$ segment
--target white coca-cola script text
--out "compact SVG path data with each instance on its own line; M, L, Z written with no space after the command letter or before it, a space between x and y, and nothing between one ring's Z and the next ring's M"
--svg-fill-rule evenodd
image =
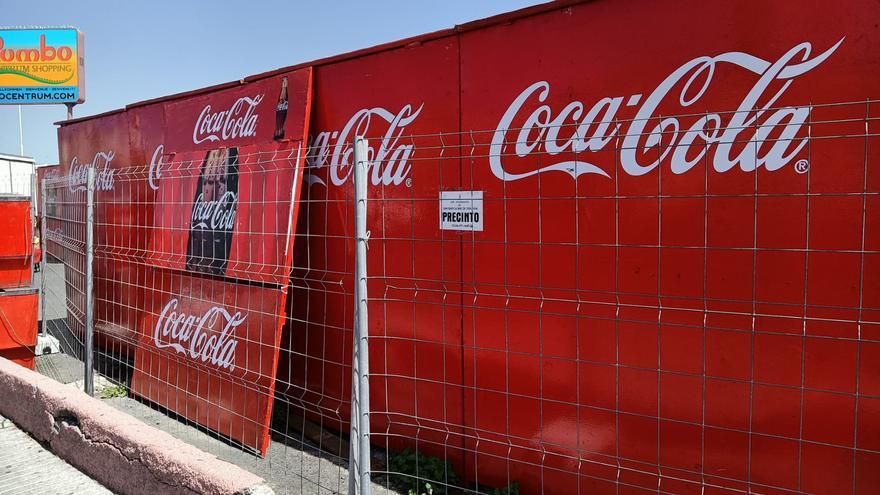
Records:
M203 363L209 363L219 368L231 371L235 369L235 353L238 342L235 335L236 329L246 320L247 316L238 311L233 314L220 306L212 307L202 315L189 315L176 311L180 300L173 298L167 302L161 312L154 328L153 341L158 349L170 348L181 354ZM222 325L222 329L217 333L218 322Z
M114 157L113 150L105 152L97 152L90 163L84 163L80 164L76 156L71 160L68 178L68 186L71 192L83 191L87 190L88 170L91 168L95 170L95 191L108 191L113 189L114 181L114 171L110 168L110 164Z
M311 141L309 149L312 150L307 158L307 167L310 173L303 176L307 183L326 185L323 179L316 175L318 169L329 166L329 176L332 183L337 186L344 184L351 177L352 171L353 149L352 144L355 136L375 135L369 131L372 125L387 126L382 137L368 141L368 156L371 181L374 186L383 185L388 186L402 184L409 175L411 166L410 161L414 146L408 141L400 139L407 125L416 120L422 110L423 104L413 111L412 105L405 105L396 114L381 107L360 110L351 117L341 131L327 131L318 133ZM378 147L374 147L373 143L378 143Z
M60 244L64 242L64 234L62 228L58 227L54 229L47 229L45 232L45 239L47 242L50 241Z
M256 128L258 116L255 112L256 108L263 99L263 94L252 97L242 97L236 100L229 109L213 113L211 104L206 105L201 112L195 124L193 131L193 143L197 144L207 141L212 142L237 138L252 137L256 135Z
M192 226L196 229L205 229L230 231L234 227L237 202L237 197L235 193L231 191L227 191L221 196L219 200L207 201L203 201L203 194L199 194L193 206L192 213Z
M164 158L163 154L164 152L164 145L159 144L155 149L152 155L149 167L148 183L151 189L158 190L158 182L161 177L161 169Z
M705 158L717 172L726 172L738 166L742 171L753 171L762 166L770 172L789 164L806 145L807 138L801 130L811 113L808 106L777 106L780 99L796 79L815 68L831 56L844 40L842 39L826 51L810 59L812 47L808 42L798 44L772 62L741 52L729 52L714 56L700 56L686 63L673 72L642 101L642 95L603 97L590 106L575 99L557 111L545 102L550 94L550 82L540 81L530 85L517 96L502 116L493 135L489 155L490 170L501 180L512 181L551 171L565 172L575 178L583 174L594 174L609 177L609 166L601 167L590 159L590 154L602 151L616 138L621 170L632 176L641 176L654 170L668 157L671 171L676 174L685 173ZM662 117L656 114L657 108L679 84L678 103L683 110L699 101L709 88L717 69L723 64L733 65L757 75L758 79L743 97L736 111L728 113L691 113L693 121L687 123L683 117ZM623 119L617 115L622 106L635 107L642 102L633 118ZM542 157L540 161L533 159L512 167L510 162L533 155ZM568 153L568 158L553 163L552 156ZM764 95L775 81L775 92ZM524 163L542 163L540 167L528 166ZM512 152L504 150L507 145L513 147Z

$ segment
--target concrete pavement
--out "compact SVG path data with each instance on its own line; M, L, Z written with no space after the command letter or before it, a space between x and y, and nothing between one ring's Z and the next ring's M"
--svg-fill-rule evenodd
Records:
M129 397L103 398L103 402L153 427L166 432L203 451L242 468L263 478L266 484L278 494L293 495L331 495L348 493L348 472L345 461L321 452L307 440L290 431L288 440L273 436L266 458L261 458L231 444L210 431L169 415L155 406ZM53 354L37 357L36 362L37 371L56 380L81 389L82 362L66 354ZM395 491L389 490L380 483L374 483L372 489L373 495L398 495ZM100 390L110 383L96 372L95 379L96 396L100 396ZM284 427L276 423L274 428Z
M175 494L184 495L267 495L273 493L259 477L206 453L109 406L100 400L90 397L75 389L0 358L0 412L64 459L115 491L133 495Z
M6 418L0 415L0 495L112 495L111 491L56 456Z

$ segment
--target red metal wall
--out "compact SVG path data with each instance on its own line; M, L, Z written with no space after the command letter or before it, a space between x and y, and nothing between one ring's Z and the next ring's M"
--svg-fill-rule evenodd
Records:
M462 462L460 427L462 420L460 296L443 294L443 286L460 281L460 247L458 234L438 231L435 220L439 216L437 202L421 200L438 197L440 189L459 187L460 177L458 158L415 160L416 149L433 141L414 137L458 129L458 39L451 37L316 67L314 92L319 102L312 111L310 154L293 266L290 339L290 369L279 371L280 381L290 383L294 403L303 402L310 418L344 431L347 427L351 372L353 252L352 142L356 132L368 137L371 157L380 157L370 170L372 204L368 220L371 238L376 239L367 255L371 273L376 275L369 288L394 300L370 304L371 364L376 374L371 383L377 392L370 395L376 410L374 429L388 433L376 442L398 450L418 438L431 453L442 452L447 441L455 445L450 460ZM394 74L393 83L374 74ZM416 428L414 417L418 416L426 428ZM447 142L453 146L459 138L453 134Z
M473 166L463 168L463 182L477 184L487 199L485 232L473 235L476 246L463 248L464 284L479 293L503 295L506 284L520 287L516 298L482 297L476 305L464 304L465 347L474 347L476 369L467 368L467 423L499 443L473 445L482 454L475 465L487 483L522 478L528 493L615 493L614 481L676 493L699 493L700 480L733 489L746 487L730 478L768 487L810 492L851 493L854 463L863 481L878 457L870 451L873 399L856 399L858 376L880 376L877 365L857 360L860 352L877 344L858 341L859 295L875 298L878 288L870 250L871 229L863 224L865 192L880 186L865 160L880 143L864 137L867 116L877 114L876 103L812 109L811 121L851 120L811 127L813 139L796 151L801 140L785 145L788 160L756 165L749 152L756 147L759 159L782 142L778 127L759 146L757 123L731 134L732 149L698 138L688 147L685 132L707 112L718 112L722 129L738 126L735 111L751 98L757 108L859 101L878 96L880 84L864 69L877 64L877 4L736 3L608 1L585 4L461 35L462 130L529 127L528 116L567 126L554 141L536 126L531 134L507 131L508 153L490 160L492 134L483 138ZM577 152L556 152L593 108L599 109L585 136L609 136L608 143ZM801 75L776 77L762 89L761 74L774 73L758 60L792 66L822 57L828 58ZM596 165L606 176L587 170L575 179L570 171L546 169L567 160ZM614 102L595 108L602 98L621 98L604 134L596 126ZM644 167L659 159L657 167L627 171L627 151ZM719 156L746 156L727 171ZM648 134L658 124L665 132L654 147ZM810 174L799 173L797 161L808 159ZM514 462L505 461L508 440L514 445ZM657 480L660 473L695 483ZM660 101L652 112L644 110L654 96ZM502 167L509 180L499 180L495 167ZM802 138L810 132L805 124L795 135ZM859 134L858 139L820 137ZM512 64L506 53L528 63ZM503 251L485 243L503 242ZM541 167L541 174L518 178ZM771 121L767 110L757 122ZM682 172L685 160L696 164Z
M130 353L139 319L142 298L137 288L137 274L140 268L139 255L143 250L141 233L144 211L144 187L117 176L120 172L126 173L130 164L129 123L127 112L118 112L106 116L58 128L59 144L60 175L73 176L67 183L56 187L58 201L56 216L66 220L60 222L61 235L75 242L85 242L84 211L78 203L85 201L86 173L89 167L96 169L95 243L102 248L96 251L94 271L95 280L96 342L100 345L126 354ZM84 309L82 295L83 279L84 256L71 249L64 253L68 296L77 301L75 307ZM68 312L68 327L82 333L81 316L75 312Z
M436 45L456 45L459 53L460 131L491 131L477 135L475 158L461 163L460 189L485 191L487 230L461 240L461 274L430 272L453 258L419 256L438 234L418 235L409 226L437 216L430 202L395 207L400 194L422 200L437 196L414 177L412 192L399 185L370 190L377 202L369 225L384 255L370 252L370 273L383 281L374 290L384 302L372 306L373 370L382 378L371 399L389 418L376 426L383 434L430 440L432 423L415 420L439 410L450 414L438 428L449 444L463 443L467 477L498 486L519 479L527 492L563 493L612 491L615 482L652 489L663 471L662 490L695 491L702 482L740 490L742 479L763 487L824 492L844 486L865 491L876 457L867 446L873 428L864 416L874 399L855 399L857 377L877 376L878 370L856 358L876 343L857 341L856 323L868 313L859 301L874 298L873 267L868 224L873 206L862 194L877 188L864 160L877 144L863 135L875 104L807 108L815 126L798 126L795 141L769 150L783 138L778 129L762 136L754 123L728 135L729 147L697 140L690 154L676 155L686 130L712 109L723 128L742 126L732 113L755 92L750 105L773 107L862 101L878 93L877 81L865 69L876 64L869 4L806 8L798 4L726 5L594 2L317 68L318 101L327 102L313 119L314 130L337 129L356 108L382 107L388 97L425 103L409 134L451 131L455 126L414 128L456 106L431 95L444 56L430 53ZM302 289L294 299L294 351L305 364L291 379L304 378L313 399L329 417L347 397L348 358L349 299L322 286L321 268L348 282L352 257L323 235L351 235L350 229L332 229L335 221L351 226L348 210L326 216L322 184L309 188L309 273L293 283ZM511 104L532 85L544 82L526 96L510 127L528 126L525 118L545 104L536 116L570 126L563 143L579 122L569 104L581 101L580 116L606 97L595 123L615 104L608 127L621 126L617 135L598 149L548 154L546 139L532 152L500 158L507 181L493 171L491 139ZM461 338L455 338L455 310L407 294L407 284L418 278L463 284ZM552 169L529 176L530 171L568 160L592 164L609 176ZM763 85L759 76L778 61L783 66L802 66ZM665 79L669 82L653 112L637 114ZM647 135L667 115L687 115L661 124L666 135L650 146ZM424 159L413 168L451 169L448 158ZM422 333L435 324L444 327L436 349ZM628 171L621 164L621 149L638 147ZM747 149L756 134L766 142L754 159ZM457 461L457 455L428 443L421 447ZM835 465L834 475L813 476L819 465ZM344 72L347 87L334 90L335 73ZM416 72L421 83L409 90L407 77ZM396 239L417 248L394 252ZM436 191L456 188L446 175ZM631 123L637 116L648 120L641 132ZM434 379L448 384L426 394ZM422 321L420 311L443 310ZM380 216L388 209L396 213L390 223ZM462 422L454 411L461 392ZM417 72L403 54L418 57ZM374 73L395 74L377 83ZM811 174L796 167L807 159ZM776 456L790 464L771 467ZM503 136L512 148L518 135ZM330 171L316 171L325 184ZM799 148L809 131L814 140ZM382 138L370 126L367 136Z
M419 159L397 169L375 168L369 228L374 239L369 255L372 293L381 295L371 306L374 430L385 447L413 445L451 460L468 479L498 486L519 480L525 493L695 492L731 493L751 487L767 492L872 493L880 461L877 420L880 409L877 322L880 299L876 202L880 179L870 161L880 150L869 124L877 115L878 55L877 3L780 3L624 2L605 0L565 6L523 18L505 18L315 66L311 143L320 150L310 160L294 254L290 319L279 376L292 402L332 427L345 431L350 382L352 193L345 155L355 127L365 132L375 149L412 146ZM436 228L439 190L483 190L486 200L484 232L459 236ZM785 124L806 108L809 120L786 136L757 124L776 115ZM597 140L577 153L559 148L588 117L584 133ZM686 131L705 117L704 128L739 129L720 143ZM519 130L495 132L500 127L533 127L518 150ZM467 150L439 155L437 145L454 150L469 130ZM752 106L785 109L763 111L759 121L749 122ZM570 126L550 139L550 122ZM510 149L492 148L497 135Z

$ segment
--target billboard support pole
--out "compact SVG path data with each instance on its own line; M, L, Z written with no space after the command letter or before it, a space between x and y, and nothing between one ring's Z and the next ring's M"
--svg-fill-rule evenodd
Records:
M20 156L24 156L23 135L22 116L22 112L21 105L17 105L18 113L19 128L20 146Z
M46 334L46 330L47 322L46 317L47 313L46 308L46 269L48 263L43 260L47 260L46 241L46 220L47 212L46 208L47 196L47 189L45 180L40 183L40 211L40 240L41 256L40 265L40 295L41 299L40 304L40 334Z
M89 167L87 178L86 219L85 268L85 328L83 341L84 345L84 391L90 395L94 395L93 352L94 312L93 283L94 237L94 207L95 185L95 167Z
M370 436L369 375L367 292L367 243L369 239L367 228L367 192L368 170L367 140L358 135L354 143L355 230L355 276L354 297L355 303L354 340L352 366L352 404L349 471L349 495L371 495L370 468Z
M71 103L66 103L67 111L67 115L66 119L70 121L73 117L73 108L75 104Z

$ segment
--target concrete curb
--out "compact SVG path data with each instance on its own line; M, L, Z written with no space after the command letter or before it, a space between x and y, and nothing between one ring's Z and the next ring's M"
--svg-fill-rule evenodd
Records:
M39 441L48 445L55 454L115 492L125 495L155 494L258 495L272 495L273 491L263 484L262 478L210 455L74 389L0 357L0 412Z

